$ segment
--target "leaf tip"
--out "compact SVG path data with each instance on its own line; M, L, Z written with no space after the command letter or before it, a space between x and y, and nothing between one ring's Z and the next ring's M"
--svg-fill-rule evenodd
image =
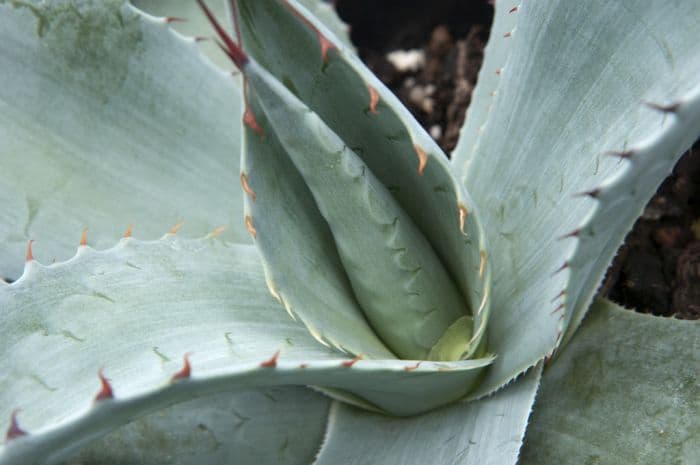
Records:
M219 23L207 6L203 0L196 0L198 4L213 27L221 40L224 44L219 44L228 57L232 60L236 67L242 70L249 61L248 56L243 51L232 39Z

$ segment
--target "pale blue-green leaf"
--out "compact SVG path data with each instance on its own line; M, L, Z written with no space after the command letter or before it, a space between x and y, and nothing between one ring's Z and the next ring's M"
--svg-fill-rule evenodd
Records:
M340 18L335 10L333 2L326 0L299 0L299 3L305 7L308 11L322 23L341 41L347 50L356 50L350 39L350 27Z
M240 22L244 49L316 114L353 150L389 190L427 238L467 300L475 316L474 349L483 336L489 308L490 265L485 241L478 222L478 214L467 194L454 179L443 153L400 103L333 34L301 6L292 1L276 2L267 0L253 2L239 1ZM274 247L274 241L270 244L257 243L275 280L294 280L292 275L282 272L293 248ZM251 200L246 201L254 224L286 218ZM243 133L246 140L245 157L253 159L268 141L250 128ZM294 211L302 209L291 205L297 197L311 199L299 178L294 188L285 189L284 207ZM260 167L247 173L251 189L259 194L255 176L265 176L271 179L278 174L267 173ZM300 236L298 222L281 222L276 226L289 234ZM296 254L303 258L308 256L308 243L298 241ZM291 294L301 287L289 283L283 286L277 282L280 292ZM305 206L308 217L320 215ZM252 101L254 117L262 117ZM328 243L330 237L327 232L322 244ZM326 40L331 44L327 49L322 46Z
M15 279L20 275L27 240L36 239L35 253L45 261L66 259L78 244L82 228L89 227L93 245L103 247L111 245L131 223L141 236L158 237L179 221L185 221L184 234L201 236L219 226L227 224L226 239L250 242L242 223L241 188L231 181L237 176L239 160L240 91L230 75L213 67L199 52L195 43L172 32L164 21L145 18L132 7L115 2L86 1L69 8L65 2L39 3L33 9L3 1L0 6L0 147L0 277Z
M251 94L259 102L268 122L265 131L275 133L312 194L320 212L330 228L340 258L357 300L375 333L401 359L427 359L431 350L450 325L470 311L427 240L387 189L356 154L312 111L270 74L254 62L250 62L244 69ZM467 331L458 331L466 345L471 340L473 319L469 318ZM349 347L353 352L363 347Z
M0 418L10 418L11 411L20 407L19 424L30 435L10 441L0 448L0 464L57 462L94 439L138 417L198 396L248 387L276 385L317 385L349 391L370 407L405 415L427 410L460 397L479 380L478 372L492 359L446 363L385 360L357 360L351 363L344 355L319 345L301 324L292 321L266 291L263 271L253 246L239 244L225 245L214 239L180 240L172 235L149 243L125 238L113 248L101 251L82 246L70 261L47 266L28 261L23 276L11 285L0 283L0 335L0 371L6 375L0 379ZM101 366L112 384L115 400L92 402L100 387L97 374ZM172 384L171 377L182 368L182 356L191 351L192 378ZM276 368L260 365L278 351L282 354Z
M216 44L213 40L211 25L197 4L194 0L130 0L135 7L151 15L163 18L172 18L172 28L184 35L197 38L200 46L204 53L215 63L220 67L227 70L231 69L231 61ZM348 49L354 50L349 37L349 27L338 16L332 3L322 0L302 0L301 2L304 6L339 38ZM233 32L230 17L229 0L209 0L208 6L217 19L229 32Z
M284 147L267 123L267 119L255 100L251 98L251 107L256 114L257 124L267 132L262 138L255 134L244 137L242 158L241 177L249 193L245 203L245 213L265 268L267 284L271 294L283 304L292 318L298 318L321 344L335 347L345 352L377 358L395 358L369 326L355 298L334 244L332 235L304 181L287 155Z
M412 418L392 418L364 411L337 402L332 405L325 442L314 465L325 465L343 464L350 465L408 465L439 464L462 465L514 465L517 459L540 378L541 366L537 366L521 377L518 381L489 397L472 402L452 404L441 409Z
M700 322L661 318L632 312L606 301L597 301L575 336L545 373L523 449L521 464L545 465L566 463L620 465L697 464L700 456L700 382L697 377L700 367Z
M665 104L686 101L692 96L700 63L696 37L700 36L700 5L695 2L654 0L614 3L592 0L580 2L520 2L512 37L495 36L491 39L511 42L491 109L472 155L467 140L453 159L484 218L484 227L494 251L493 307L502 310L491 319L489 348L500 355L479 393L488 393L549 353L562 338L562 332L576 311L575 321L580 319L612 255L643 205L691 140L698 135L695 122L685 125L686 132L676 129L675 116L648 108L643 101ZM617 192L627 192L606 219L606 232L585 246L585 257L576 253L577 240L557 240L581 227L596 205L596 200L575 194L604 187L630 167L606 151L636 148L654 134L662 138L666 132L674 140L667 142L638 185L618 186ZM496 7L510 9L512 4L500 1Z
M172 18L171 26L181 34L196 38L201 49L216 65L225 70L230 70L230 60L216 44L212 39L211 26L202 11L194 0L129 0L135 7L151 15L161 18ZM223 25L228 26L227 30L231 30L226 8L227 0L214 0L209 2L209 7Z
M678 158L693 143L700 133L700 84L689 93L673 103L676 107L668 116L660 129L643 140L628 147L626 152L617 155L626 166L611 177L604 180L596 189L596 205L575 231L576 249L567 260L571 268L570 283L566 292L567 309L566 320L567 325L563 340L564 344L571 338L585 315L596 288L618 248L633 223L641 214L650 197L655 193L658 183L667 176Z
M504 68L511 50L513 41L503 39L510 39L515 33L515 28L518 8L515 3L511 4L499 0L494 7L494 16L489 35L489 39L484 50L484 58L478 74L477 85L473 90L465 117L465 121L460 133L458 142L452 154L452 160L460 165L460 169L466 171L471 157L493 106L494 97L498 94L498 89L501 82L500 75Z
M67 465L223 465L306 465L313 460L324 434L330 400L308 389L297 387L275 387L214 395L178 404L139 419L114 431L89 446L69 461Z
M183 354L193 351L192 364L219 368L268 358L277 350L283 350L285 357L329 358L339 356L317 344L302 326L293 322L267 293L261 268L254 247L246 245L224 245L213 239L186 241L170 236L155 242L142 242L127 238L111 249L97 251L83 246L69 262L46 266L29 261L22 277L11 285L0 284L1 331L1 371L6 374L0 381L0 417L9 418L11 409L22 408L21 422L28 431L49 428L81 415L98 390L97 370L103 366L119 398L128 397L159 386L181 367ZM71 440L77 442L83 439L78 435Z

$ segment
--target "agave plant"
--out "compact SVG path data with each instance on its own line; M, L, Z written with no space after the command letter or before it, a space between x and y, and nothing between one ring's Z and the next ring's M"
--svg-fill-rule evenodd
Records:
M205 10L218 36L227 71L213 64L199 49L200 37L185 37L171 28L184 15L193 34L207 34L189 3L161 2L173 16L153 17L122 1L73 0L38 2L0 0L0 272L9 282L0 285L0 415L9 421L0 464L191 464L268 463L367 464L692 463L700 455L697 362L698 324L635 314L593 295L618 246L661 180L700 133L699 5L685 0L498 2L485 60L457 149L448 159L399 102L358 59L331 8L316 0L235 0L226 12ZM114 230L132 222L140 240L128 231L117 241ZM177 236L181 219L190 238Z

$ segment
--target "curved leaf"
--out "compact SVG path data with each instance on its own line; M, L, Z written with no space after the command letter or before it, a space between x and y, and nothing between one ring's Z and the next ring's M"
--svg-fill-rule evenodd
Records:
M308 11L331 31L335 37L339 39L348 50L355 50L350 38L350 28L338 15L332 1L324 0L299 0L299 3L305 7Z
M311 194L273 131L267 131L263 140L256 136L244 138L241 178L249 194L245 209L266 270L267 281L271 294L283 303L292 318L298 318L320 342L352 354L363 354L375 358L395 358L377 337L367 323L356 301L344 271L330 232ZM261 110L256 112L257 124L262 128L268 128L267 119ZM257 102L251 101L252 108L258 109Z
M493 22L490 29L488 42L484 50L484 58L478 74L477 84L472 93L469 105L466 112L464 124L460 131L458 142L450 157L458 168L458 172L467 172L470 158L474 155L480 137L493 107L493 101L498 93L499 86L504 81L500 78L512 49L512 38L515 31L519 7L521 6L500 1L495 2Z
M23 427L30 431L77 421L87 407L87 420L83 420L89 433L94 434L101 428L91 422L89 403L99 389L97 371L103 366L118 398L127 398L159 386L182 367L182 354L193 351L192 364L204 359L211 370L254 360L257 364L281 348L285 356L317 358L338 357L314 341L303 327L291 321L265 290L263 276L254 247L245 245L224 245L212 239L185 241L169 236L160 241L149 243L126 238L115 247L101 252L82 246L74 258L64 263L44 267L35 261L27 262L24 275L12 285L0 285L1 331L4 336L0 345L0 368L5 375L0 382L0 416L8 418L12 409L20 407ZM115 418L100 427L113 428L126 420ZM67 448L85 438L75 435L62 446ZM54 434L67 434L64 428L53 428Z
M156 17L172 21L171 25L177 32L190 37L196 38L201 49L212 61L222 69L227 69L231 66L228 58L211 38L211 29L205 16L194 0L128 0L138 9ZM227 15L226 0L212 1L212 10L222 23L228 25L225 19Z
M490 348L500 355L478 394L486 394L551 352L561 339L569 321L579 320L619 243L648 198L698 132L696 115L681 130L672 116L645 107L643 100L663 105L689 101L700 65L696 38L700 35L697 7L693 2L656 0L615 3L591 0L582 2L521 2L514 14L517 22L510 37L492 36L492 40L509 41L511 49L500 74L497 93L473 154L469 155L468 140L453 159L484 218L484 228L494 250L493 306L501 311L491 319ZM672 139L659 146L663 153L648 154L649 159L633 169L605 152L647 147L641 143L651 134L666 134ZM626 192L623 204L600 208L606 215L602 226L599 216L591 217L594 223L582 223L596 208L597 200L575 195L583 192L596 193L618 175L627 181L610 193ZM582 247L577 244L581 227L604 231ZM500 1L496 8L509 10L514 5ZM631 183L632 172L645 175ZM569 236L575 240L557 240Z
M185 35L201 39L200 45L207 56L223 69L230 69L230 60L212 40L201 40L211 38L211 27L205 16L194 0L130 0L132 4L141 10L155 16L173 19L173 25L174 29ZM340 39L347 48L353 49L349 34L349 26L339 18L332 3L322 0L301 0L302 4ZM227 0L217 0L209 3L210 9L222 25L229 26Z
M0 381L0 417L11 418L11 411L20 407L19 426L30 435L10 440L0 451L0 464L46 462L54 463L90 441L135 418L192 398L247 387L277 385L319 385L348 391L368 405L405 415L423 411L462 396L478 379L478 372L491 361L435 362L352 360L317 343L301 324L292 321L266 291L263 272L252 245L224 245L212 239L180 240L170 234L160 241L142 242L129 238L102 252L82 246L70 261L47 266L29 260L22 278L9 285L0 284L0 306L4 315L0 322L0 371L6 374ZM108 393L100 390L99 368L112 382ZM191 352L189 368L183 372L182 355ZM270 356L282 350L280 360ZM430 387L432 396L424 395Z
M69 461L69 465L122 465L126 464L151 465L278 465L306 465L313 460L324 433L330 404L328 399L305 388L293 387L280 387L213 395L185 402L144 417L118 429L95 442Z
M567 261L571 269L570 283L564 301L569 303L566 321L567 327L563 340L564 344L571 338L584 316L598 284L602 278L612 257L633 223L641 214L649 199L655 193L657 184L668 175L677 160L692 144L700 133L700 84L687 95L673 103L674 108L658 131L646 139L628 147L624 152L614 153L626 166L611 177L604 180L594 191L597 204L575 231L576 248Z
M66 259L77 245L81 229L88 227L97 247L110 246L130 224L145 237L158 237L178 222L186 221L185 232L200 236L226 224L225 239L249 242L243 223L241 189L230 181L237 176L239 159L240 90L229 74L214 68L198 51L195 42L172 32L165 21L147 18L128 5L113 1L59 2L46 3L0 2L0 153L0 277L15 279L20 275L26 241L36 239L35 253L45 261Z
M376 334L399 357L407 359L425 359L448 327L463 316L469 323L465 331L458 331L466 345L472 337L470 318L464 300L425 238L387 189L352 150L314 113L257 64L251 62L245 66L244 73L266 117L269 129L273 131L283 144L285 152L303 178L332 234L339 256L358 302ZM338 326L344 332L348 331L348 325Z
M364 411L336 402L331 407L328 431L315 465L332 465L340 463L349 465L380 464L422 465L427 463L461 465L513 465L516 461L539 382L541 370L540 365L525 375L515 383L490 397L471 402L454 404L420 416L406 419L392 418Z
M474 352L483 338L489 307L490 266L485 241L478 222L478 214L467 194L454 179L443 153L397 100L332 33L294 1L239 1L240 28L245 51L321 119L388 189L426 237L468 302L475 319ZM323 259L317 252L318 244L332 244L332 239L324 226L319 212L293 205L298 197L311 204L310 194L290 163L267 161L285 156L282 147L276 157L269 155L274 136L265 127L264 117L251 94L248 128L244 132L244 176L254 195L246 199L246 209L257 232L261 223L275 223L275 229L284 231L286 238L275 238L276 230L268 229L268 243L262 233L257 242L276 289L290 300L293 308L303 307L304 295L297 295L303 287L289 271L290 248L277 245L281 241L294 242L299 256L311 272ZM295 212L304 209L312 219L303 222L318 224L314 242L307 243L295 219L295 215L271 214L281 199L285 209ZM282 172L285 176L284 197L279 195L266 203L259 189L269 189L270 183L256 179L256 175L274 180ZM300 317L326 335L332 331L332 325L321 325L326 309L311 311L308 307ZM362 350L359 341L344 342L341 336L335 334L327 338L329 342L355 353ZM264 164L278 163L278 168L261 169L256 158L265 158ZM328 278L335 281L346 278L337 276Z
M675 320L634 313L607 301L597 301L575 336L543 376L541 389L526 438L521 464L599 463L613 465L654 465L664 463L688 465L695 463L700 455L700 384L697 375L700 364L700 322Z

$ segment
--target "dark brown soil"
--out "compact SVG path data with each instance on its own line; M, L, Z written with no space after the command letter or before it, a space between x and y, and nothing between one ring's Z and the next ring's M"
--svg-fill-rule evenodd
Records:
M387 0L380 2L369 0L336 0L336 6L340 15L351 27L351 37L362 59L402 101L448 154L455 146L481 63L493 12L489 1L437 0ZM700 319L700 140L680 161L671 176L667 178L629 234L608 272L600 293L627 307L642 312L691 319ZM425 65L414 71L398 71L386 57L389 51L419 49L425 53Z

